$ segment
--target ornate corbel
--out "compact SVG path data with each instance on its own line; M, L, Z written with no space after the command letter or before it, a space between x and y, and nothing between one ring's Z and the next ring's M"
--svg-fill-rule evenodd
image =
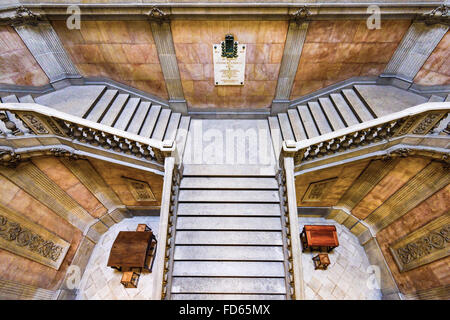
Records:
M445 25L450 26L450 23L449 6L445 4L442 4L442 5L436 8L429 12L427 12L417 17L417 20L425 23L426 25L441 24Z
M21 159L21 155L16 153L14 150L6 149L0 149L0 165L13 168L17 166Z
M292 20L296 22L299 25L303 23L303 22L307 22L310 21L311 12L308 7L304 6L303 6L292 14L291 15Z
M22 6L18 7L17 6L15 13L12 17L8 17L0 19L0 24L13 26L14 27L26 25L37 26L40 22L44 21L44 18L39 14L34 13L29 9Z
M414 151L408 148L400 148L392 151L387 152L387 154L381 158L383 159L381 160L389 160L393 158L400 157L404 158L412 155Z
M170 14L166 13L157 7L155 6L153 7L152 7L150 11L147 13L146 14L149 20L158 22L159 23L167 22L169 19L169 15Z
M74 153L73 150L70 150L62 148L51 148L50 150L46 151L46 155L51 156L60 157L64 157L69 159L70 160L78 160L79 158L79 156Z

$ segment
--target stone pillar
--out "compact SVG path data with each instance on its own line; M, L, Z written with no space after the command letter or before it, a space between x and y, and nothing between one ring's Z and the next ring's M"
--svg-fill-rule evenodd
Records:
M396 78L411 83L414 78L449 28L448 26L441 24L428 25L423 22L416 21L412 23L408 30L385 69L383 73L380 77L385 78Z
M164 77L169 98L169 107L175 112L179 112L186 116L187 113L187 106L183 90L174 46L172 36L170 25L170 22L166 20L156 21L151 19L150 23L153 36L157 50L161 67Z
M289 106L290 96L298 66L309 23L307 22L301 22L294 21L290 22L284 49L280 70L275 96L275 98L272 103L271 114L276 114L282 112L286 112Z

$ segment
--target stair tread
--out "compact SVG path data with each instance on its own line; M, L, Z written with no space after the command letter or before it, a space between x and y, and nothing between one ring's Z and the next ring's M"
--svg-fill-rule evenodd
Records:
M352 126L360 123L358 119L355 115L350 107L345 100L341 94L331 94L330 96L331 100L335 103L336 108L346 123L347 126Z
M241 293L256 294L261 293L284 294L286 293L285 280L282 278L221 278L199 277L182 277L184 278L174 277L172 281L172 293Z
M445 99L446 98L436 95L433 94L433 96L432 94L428 100L428 102L443 102Z
M102 117L117 95L118 94L118 90L112 90L108 89L102 96L99 100L91 110L90 112L87 110L83 117L84 118L91 121L98 122ZM89 112L88 114L86 113Z
M127 127L140 101L140 98L130 98L124 108L119 117L114 125L114 127L120 130L125 130Z
M178 126L180 122L181 116L181 114L179 113L172 113L170 117L169 123L168 123L165 135L164 136L164 140L175 140L175 138Z
M185 276L218 277L284 277L284 262L252 261L247 261L243 262L239 261L175 261L173 265L173 271L172 276ZM227 249L232 251L232 248Z
M159 114L161 110L161 106L157 105L155 105L151 107L149 112L146 117L140 133L138 133L142 136L146 137L150 137L152 133L156 123L158 119Z
M329 98L319 98L319 101L326 116L331 124L332 127L334 131L345 128L345 125L340 117L333 104Z
M309 102L308 105L311 113L315 121L317 128L318 128L321 135L331 132L332 130L318 102Z
M284 261L283 248L280 246L233 246L231 251L229 246L181 246L179 245L175 247L174 260L219 260L223 261L230 260L241 260L276 261Z
M359 118L362 122L369 121L373 119L374 119L371 113L369 112L364 104L357 95L353 89L343 89L342 91L350 106L355 111Z
M263 177L255 178L249 177L245 178L235 177L186 177L181 180L180 187L182 189L194 189L192 188L201 189L278 189L278 183L276 179Z
M32 96L30 95L24 95L26 96L19 97L19 102L22 103L35 103L35 102Z
M286 298L284 294L226 294L215 294L211 293L207 294L181 294L183 293L177 294L174 293L170 295L172 300L285 300Z
M450 95L449 93L446 97L444 102L450 102Z
M6 96L0 99L4 103L19 103L19 101L16 95L9 95L7 96Z
M274 191L270 190L181 190L179 194L179 202L279 202L279 195L278 190Z
M151 103L149 102L141 101L134 116L133 117L127 131L134 134L138 134L144 121L150 107Z
M268 117L270 132L275 153L275 154L277 161L282 147L282 141L283 141L279 124L278 120L279 119L275 116L271 117Z
M129 94L119 94L115 99L100 122L102 124L109 126L113 126L116 120L120 114L122 110L128 101L129 97L130 97Z
M289 119L286 113L279 113L278 115L278 119L280 124L281 132L282 132L283 140L295 140L291 127Z
M261 166L263 165L220 165L222 164L214 165L206 165L186 164L184 167L183 176L249 176L275 176L276 173L273 165Z
M281 219L278 217L201 217L193 216L189 217L183 216L177 218L176 230L248 230L274 230L272 231L281 230Z
M315 124L311 114L307 106L306 105L302 105L297 107L299 113L301 117L303 125L305 129L309 139L313 138L314 137L319 136L319 132Z
M280 216L280 205L277 203L179 203L177 213L178 216L185 215L195 215L197 216L206 215L235 216Z
M292 128L293 129L296 140L297 141L299 141L307 139L307 136L302 123L297 109L288 109L288 114Z
M82 85L78 86L69 86L64 88L35 98L36 103L53 108L60 111L79 117L81 117L96 104L96 103L106 89L106 86L100 85Z
M191 245L255 245L259 246L264 245L282 245L282 239L281 232L263 231L245 231L247 232L239 231L177 231L175 235L175 244L178 245L182 244Z
M168 123L171 114L171 110L169 109L163 109L160 114L157 121L155 128L151 137L152 139L161 140L163 139Z
M179 155L179 156L181 160L184 153L184 150L186 145L188 133L190 122L190 117L188 116L182 116L180 122L178 129L176 133L176 139L175 137L177 147L177 151Z

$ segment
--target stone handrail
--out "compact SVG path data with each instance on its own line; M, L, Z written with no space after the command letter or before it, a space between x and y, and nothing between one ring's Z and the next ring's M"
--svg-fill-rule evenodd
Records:
M373 143L408 134L419 135L425 135L431 132L448 113L450 109L450 102L432 102L419 105L385 116L353 126L338 130L309 139L304 140L297 142L290 140L283 141L282 152L284 156L293 156L295 165L299 165L302 162L312 160L356 148L368 145Z
M161 141L140 136L84 119L47 107L33 103L0 103L0 120L5 124L6 132L0 131L0 136L5 135L8 137L34 135L42 136L43 135L58 136L75 140L80 143L134 156L138 158L163 164L165 157L172 155L175 150L175 141L171 140Z

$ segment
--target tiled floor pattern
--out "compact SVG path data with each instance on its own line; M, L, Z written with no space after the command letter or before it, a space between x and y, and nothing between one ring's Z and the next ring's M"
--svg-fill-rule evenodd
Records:
M306 252L302 254L303 275L305 282L305 293L307 299L318 299L335 300L350 299L354 300L381 299L381 292L377 289L370 289L367 283L371 273L366 272L370 264L363 248L359 244L357 238L344 227L333 221L320 218L301 218L299 220L301 231L304 224L334 224L337 229L340 246L329 253L331 263L327 270L314 270L312 258L318 252ZM151 227L154 232L158 232L159 217L135 217L130 219L126 219L110 228L101 238L94 250L88 264L80 284L77 299L104 300L151 299L153 280L153 273L142 273L139 281L138 288L124 288L120 283L122 273L112 269L106 266L110 250L118 232L127 230L134 231L139 223L144 223Z
M370 264L363 248L358 242L357 238L345 227L332 220L328 220L323 218L309 218L299 217L300 232L303 228L303 225L309 224L313 225L318 224L335 225L338 233L339 246L329 253L330 264L326 270L314 270L314 265L312 259L318 252L306 252L302 254L303 275L305 282L305 295L307 299L314 300L376 300L381 299L381 291L378 289L372 289L370 284L372 283L368 278L374 275L367 270Z
M146 217L134 217L129 219L125 219L119 223L114 225L103 235L94 249L84 274L80 283L77 299L82 300L140 300L151 299L153 283L153 273L142 273L137 288L124 288L120 282L122 273L106 266L108 259L110 250L119 231L135 231L138 224L142 222L146 224L158 235L159 217L148 216Z

